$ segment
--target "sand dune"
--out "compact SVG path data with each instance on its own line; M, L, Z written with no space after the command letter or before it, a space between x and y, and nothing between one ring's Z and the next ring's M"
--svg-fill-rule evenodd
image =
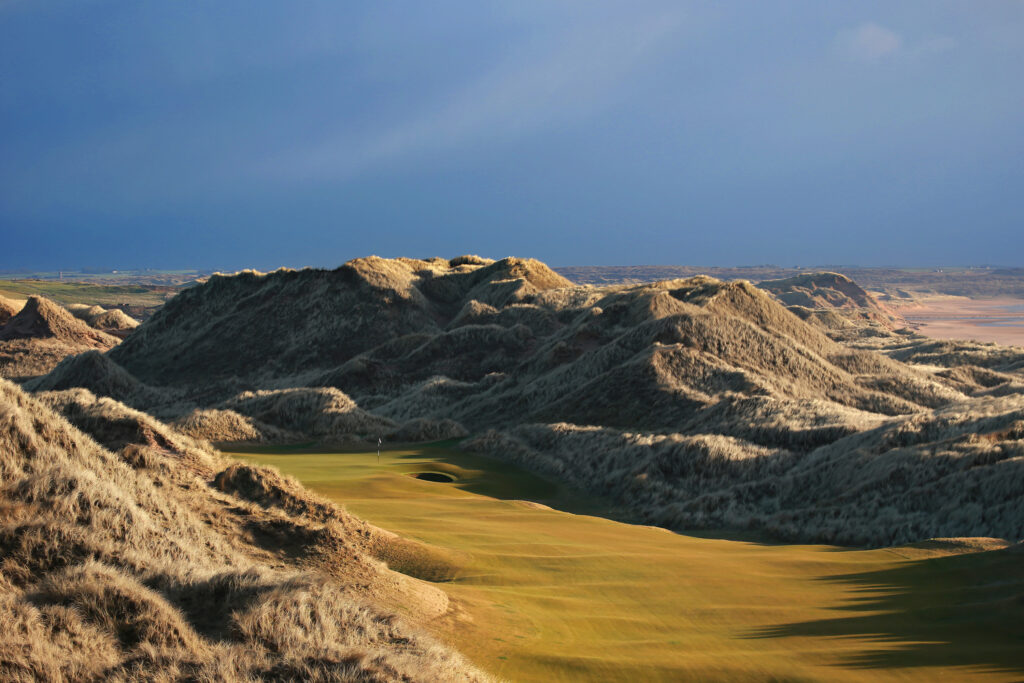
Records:
M24 306L24 302L19 302L0 296L0 326L5 325L11 317L15 316Z
M31 296L17 314L12 316L0 328L0 376L23 380L41 375L53 370L64 358L93 349L106 350L120 342L118 338L88 326L59 305L42 297Z
M118 308L107 310L98 305L70 304L65 307L76 317L82 320L92 327L119 337L124 337L129 332L138 326L139 322Z
M180 294L99 362L68 361L32 388L83 386L173 419L200 437L266 441L302 437L338 444L476 435L471 447L553 474L631 507L638 518L671 527L724 526L764 529L787 538L878 545L943 536L1020 534L1018 514L976 518L948 513L946 504L1014 505L1015 499L996 484L1018 476L1020 437L1012 427L1024 402L1024 350L930 339L901 328L899 319L856 284L832 272L771 283L724 282L703 276L645 284L598 287L572 285L538 261L511 258L493 262L475 257L421 260L355 259L335 271L308 270L217 276ZM909 425L946 423L946 415L961 415L989 441L958 446L957 436L932 427L912 448L898 441ZM914 491L972 477L987 493L935 500ZM860 494L842 492L857 477L874 483ZM953 473L950 462L985 464L969 472ZM901 504L880 505L881 491Z
M6 633L0 648L0 676L5 680L134 680L175 679L245 681L260 679L319 680L485 680L458 655L419 632L408 620L432 618L446 609L447 598L436 588L386 569L375 557L416 551L415 545L369 526L269 469L227 463L217 452L107 398L98 399L85 390L42 394L38 400L0 379L0 468L4 483L0 498L5 514L0 529L0 621ZM409 617L398 619L391 610L401 605Z
M45 298L32 296L18 314L10 318L0 330L0 341L35 338L42 339L50 338L74 344L80 344L105 349L115 346L119 341L100 331L91 328L80 321L63 308Z

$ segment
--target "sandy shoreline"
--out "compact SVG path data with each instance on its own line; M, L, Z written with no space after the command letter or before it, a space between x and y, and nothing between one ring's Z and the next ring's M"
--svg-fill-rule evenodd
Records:
M964 297L942 296L922 298L906 304L896 301L888 301L884 303L905 318L911 326L924 335L942 339L962 339L1011 345L1024 346L1024 299L1009 298L987 299L972 299Z

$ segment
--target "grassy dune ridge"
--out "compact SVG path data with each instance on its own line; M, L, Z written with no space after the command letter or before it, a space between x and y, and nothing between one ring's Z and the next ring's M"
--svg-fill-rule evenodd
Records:
M703 276L645 284L595 287L574 285L540 262L527 259L384 259L368 256L331 271L311 269L216 276L181 293L109 353L73 358L27 385L33 389L90 388L169 420L196 436L232 441L277 442L310 438L337 445L438 439L474 434L473 448L558 477L624 506L651 523L677 528L730 526L765 531L795 541L887 545L943 536L1024 537L1022 437L1016 423L1024 418L1024 349L930 340L907 332L869 293L838 273L820 273L766 284L773 294L743 281L724 282Z
M68 311L51 300L37 296L30 296L25 303L17 306L17 312L5 320L0 327L0 376L24 381L51 371L63 360L90 350L106 350L117 345L120 339L100 329L91 327Z
M777 538L862 545L889 545L942 536L993 536L1016 540L1024 536L1024 406L1016 399L990 398L965 406L891 420L807 452L757 447L731 437L712 435L685 436L641 433L565 424L520 426L504 432L491 431L465 444L468 449L486 453L501 452L506 459L601 493L637 511L645 521L672 528L726 527L765 530Z

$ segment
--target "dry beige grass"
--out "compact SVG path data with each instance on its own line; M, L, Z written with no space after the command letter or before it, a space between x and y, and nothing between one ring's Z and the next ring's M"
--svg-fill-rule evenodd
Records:
M930 503L884 517L870 512L871 498L841 497L835 514L847 527L799 511L791 524L772 516L827 503L822 492L836 493L829 476L809 481L817 490L804 499L781 502L773 488L801 476L798 468L830 447L845 449L837 461L856 461L854 437L952 411L967 415L1001 396L1011 403L1024 394L1024 350L930 340L895 327L884 308L856 284L837 274L818 274L765 285L772 293L743 281L723 282L704 276L645 284L600 287L574 286L538 261L511 258L493 262L475 257L417 260L370 257L354 260L334 271L309 270L217 276L182 293L108 355L70 360L30 389L86 387L162 416L171 416L197 437L280 441L294 436L341 444L441 438L498 430L476 445L632 504L637 513L664 525L758 525L793 538L884 543L890 538L920 540L920 534L961 535L964 530ZM693 458L744 462L708 477L679 467ZM941 480L949 458L921 458L914 467L923 481ZM656 455L672 462L644 473L641 495L633 496L634 470ZM910 482L895 475L889 493L896 498L911 496ZM981 536L1014 529L987 517ZM941 524L930 526L914 515L939 515ZM733 511L703 512L716 499ZM930 441L931 452L945 453L945 444Z
M0 326L5 325L9 319L17 314L21 310L25 303L20 302L0 296Z
M76 388L85 388L98 395L109 397L130 405L144 405L162 402L168 400L168 395L145 385L109 359L109 357L94 350L90 350L79 354L66 357L49 373L25 382L24 387L31 391L49 391Z
M65 358L94 349L106 350L118 344L120 340L102 331L91 328L56 303L41 297L31 296L19 312L8 319L0 328L0 376L21 381L50 372Z
M111 309L100 314L90 320L90 324L95 327L102 330L109 331L113 330L120 331L129 331L139 326L139 322L119 309Z
M25 305L18 314L9 319L0 330L0 341L19 339L57 339L65 342L90 346L94 348L109 349L117 344L119 340L84 324L59 305L47 299L36 296L30 296Z
M874 324L889 329L904 328L908 323L897 313L878 300L845 275L831 272L817 272L776 280L766 280L759 283L758 287L769 292L801 318L829 328L838 327L836 321L849 320L859 325Z
M639 513L646 522L674 528L736 528L765 530L780 538L851 545L885 546L936 537L959 536L993 536L1016 541L1024 537L1024 399L1013 397L985 399L928 414L890 419L810 451L765 448L743 440L711 434L689 436L632 432L564 424L520 426L503 433L492 431L466 444L466 448L496 455L567 480L584 490L597 491Z
M364 411L348 396L335 388L294 388L282 390L268 390L242 393L223 404L225 408L250 417L262 423L291 433L315 436L326 441L337 442L375 440L398 427L393 421Z
M428 585L387 570L374 556L390 545L388 537L268 469L228 464L216 451L110 399L98 399L85 390L41 394L39 401L0 379L0 569L0 621L6 633L0 648L0 679L15 681L56 680L480 680L484 678L454 653L432 641L390 610L403 604L410 619L426 618L446 609L443 594ZM49 406L59 409L77 428Z
M52 371L65 359L76 354L93 350L92 346L71 344L55 339L16 339L7 341L0 341L0 376L16 381L24 381L44 375Z
M131 317L122 310L117 308L107 310L98 305L76 304L72 303L65 306L75 317L85 322L92 327L119 338L124 338L141 323Z
M177 431L198 439L203 439L215 442L240 442L259 443L271 441L296 441L300 435L272 427L230 410L204 409L196 409L173 423Z
M443 260L382 259L373 257L353 260L335 271L308 270L212 277L204 285L184 290L130 337L112 358L144 381L155 384L189 384L201 378L206 382L240 377L262 387L280 377L333 368L360 353L412 332L439 332L439 318L452 318L465 300L474 299L497 307L516 302L551 287L568 286L568 282L537 261L508 258L486 265L459 264L453 267ZM244 299L247 315L236 317L236 304ZM168 363L170 354L180 358L173 368ZM254 319L260 319L259 327L251 327ZM233 342L245 338L244 346Z

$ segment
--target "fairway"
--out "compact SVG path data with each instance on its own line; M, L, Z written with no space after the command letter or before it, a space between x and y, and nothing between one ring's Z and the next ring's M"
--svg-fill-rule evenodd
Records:
M598 503L501 462L436 446L384 451L378 465L376 453L310 452L312 448L250 448L232 455L277 468L377 526L439 547L450 563L439 585L451 596L453 609L432 628L487 671L511 681L786 680L874 680L880 678L931 680L941 675L990 680L1024 679L1024 555L1009 550L955 555L934 547L852 550L826 546L781 545L682 534L600 518Z

